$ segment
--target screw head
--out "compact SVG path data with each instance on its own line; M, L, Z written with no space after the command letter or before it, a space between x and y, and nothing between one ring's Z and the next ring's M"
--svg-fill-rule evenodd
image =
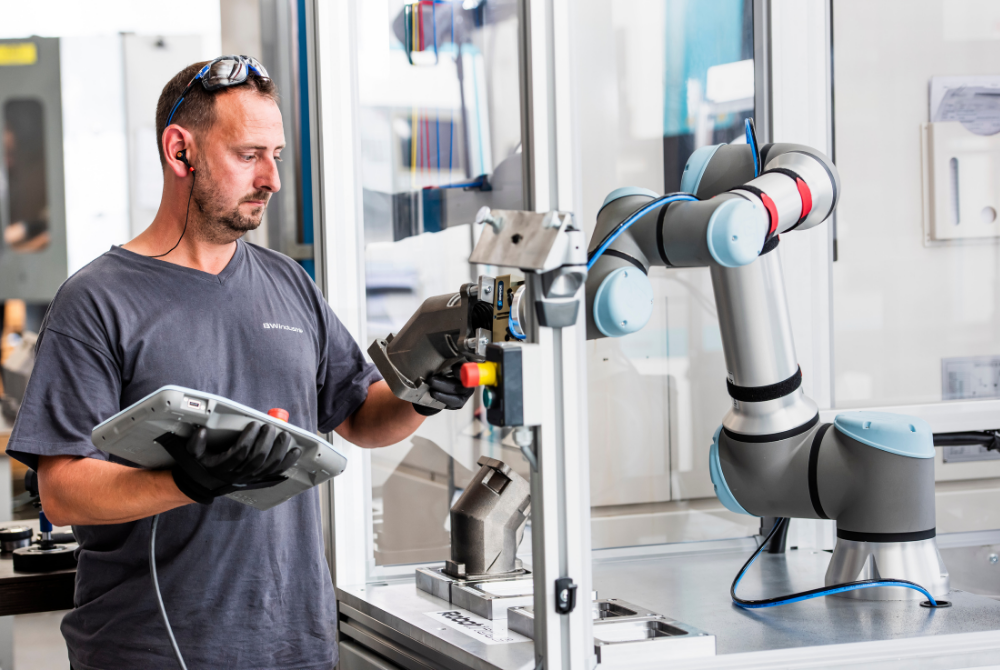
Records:
M988 557L988 559L991 564L995 564L999 562L1000 560L1000 556L999 556L995 553L991 553Z

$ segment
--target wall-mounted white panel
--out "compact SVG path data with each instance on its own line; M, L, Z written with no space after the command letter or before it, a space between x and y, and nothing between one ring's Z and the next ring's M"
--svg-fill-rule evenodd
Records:
M102 83L98 102L93 86L93 62L100 62L109 72L120 73L122 69L121 38L117 36L75 37L62 38L60 54L64 137L63 144L66 209L68 272L72 274L114 245L120 245L130 240L128 186L129 182L123 81L120 76L107 77Z

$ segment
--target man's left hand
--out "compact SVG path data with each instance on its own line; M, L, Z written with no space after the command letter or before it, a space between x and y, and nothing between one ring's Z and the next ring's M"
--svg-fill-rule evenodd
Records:
M444 404L446 409L454 410L461 409L477 389L463 386L457 373L463 363L458 363L448 372L435 374L429 378L428 383L430 387L430 396L435 400ZM414 408L417 413L427 417L438 413L441 409L424 406L414 403Z

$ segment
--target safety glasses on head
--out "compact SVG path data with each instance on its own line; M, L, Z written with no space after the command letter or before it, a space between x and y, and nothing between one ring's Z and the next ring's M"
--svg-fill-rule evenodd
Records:
M203 67L188 84L172 108L165 125L169 126L178 108L197 81L201 81L203 88L209 92L245 83L251 71L262 79L270 80L266 70L255 58L241 55L229 55L214 59Z

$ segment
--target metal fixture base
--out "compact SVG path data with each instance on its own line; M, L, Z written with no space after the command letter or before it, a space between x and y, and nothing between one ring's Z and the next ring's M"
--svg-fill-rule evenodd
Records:
M520 569L514 572L471 579L462 579L453 577L445 573L443 567L424 567L416 569L415 576L416 588L448 602L452 604L452 587L459 585L469 585L487 582L505 581L517 579L531 579L531 572L525 569Z
M828 586L860 580L893 578L907 580L923 586L937 599L946 596L950 590L949 574L937 546L935 538L909 542L893 542L881 543L852 541L838 538L824 581ZM881 587L856 590L838 594L836 596L864 600L893 601L906 600L926 600L925 596L916 590L897 587Z

